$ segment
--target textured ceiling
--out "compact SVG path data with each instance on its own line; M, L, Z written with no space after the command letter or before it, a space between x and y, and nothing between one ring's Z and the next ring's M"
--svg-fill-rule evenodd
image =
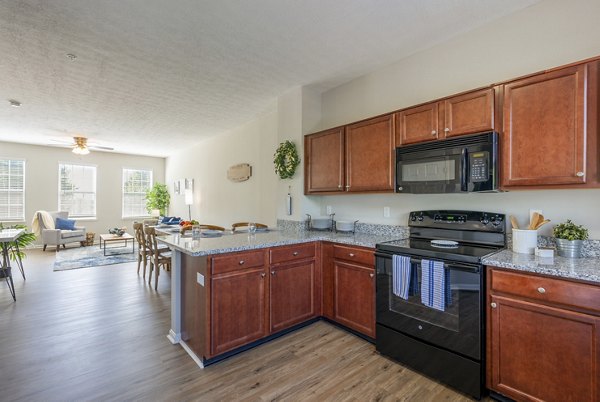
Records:
M163 156L243 124L265 110L280 94L295 86L308 85L321 90L328 89L539 1L530 0L213 0L0 0L0 140L16 142L43 144L81 134L98 144L114 147L117 152ZM19 108L11 107L7 99L16 99L24 104ZM66 57L67 52L78 56L74 61Z

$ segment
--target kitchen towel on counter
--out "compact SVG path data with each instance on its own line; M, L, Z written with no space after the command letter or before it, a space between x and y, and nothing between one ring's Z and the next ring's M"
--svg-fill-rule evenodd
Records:
M398 255L393 255L392 266L392 272L393 294L405 300L408 300L411 275L411 268L410 257Z
M446 301L446 277L443 262L424 259L422 259L421 264L422 271L421 294L421 301L424 305L441 311L445 311Z

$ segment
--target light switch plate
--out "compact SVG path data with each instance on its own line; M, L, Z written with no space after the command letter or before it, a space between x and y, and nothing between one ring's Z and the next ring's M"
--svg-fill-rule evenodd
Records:
M202 273L197 273L197 282L202 286L206 285L205 284L205 280L204 275L200 274Z
M390 216L390 207L384 207L383 210L383 215L385 218L389 218Z

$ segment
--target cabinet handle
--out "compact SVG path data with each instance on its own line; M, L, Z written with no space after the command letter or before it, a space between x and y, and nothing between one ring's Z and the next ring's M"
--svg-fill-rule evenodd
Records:
M350 188L350 185L346 185L345 188L348 189Z
M449 132L452 131L448 128L445 128L444 130L445 132Z
M370 273L369 275L372 279L374 277L374 273Z
M541 287L540 286L537 290L538 292L542 294L546 292L545 288Z
M297 256L299 253L296 251L295 250L292 254L294 255L292 256Z
M436 136L437 132L436 130L432 130L431 134L432 136Z
M338 188L342 189L340 188L344 187L340 184L339 183Z
M271 271L271 275L274 276L275 276L276 272L275 271Z
M245 261L244 260L240 260L239 263L239 265L244 265Z
M261 273L261 277L263 278L267 275L265 273Z
M349 257L353 257L356 255L353 253L349 253Z
M580 172L582 171L576 173L577 178L578 177L582 177L584 176L584 172Z
M497 306L498 305L494 302L492 302L491 305L492 308L496 308Z

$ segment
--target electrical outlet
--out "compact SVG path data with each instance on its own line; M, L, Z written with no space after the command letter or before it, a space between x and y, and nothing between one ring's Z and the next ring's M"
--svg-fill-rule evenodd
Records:
M383 215L385 218L389 218L390 216L390 207L384 207L383 210Z
M332 206L326 206L326 213L327 215L331 215L333 213L332 210Z

